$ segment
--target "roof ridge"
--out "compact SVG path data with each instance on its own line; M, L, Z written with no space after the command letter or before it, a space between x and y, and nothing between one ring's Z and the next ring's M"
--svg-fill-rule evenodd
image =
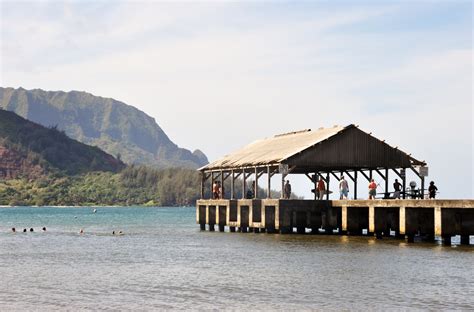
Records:
M290 132L274 135L274 138L279 137L290 135L296 134L300 133L309 132L312 130L310 129L304 129L302 130Z

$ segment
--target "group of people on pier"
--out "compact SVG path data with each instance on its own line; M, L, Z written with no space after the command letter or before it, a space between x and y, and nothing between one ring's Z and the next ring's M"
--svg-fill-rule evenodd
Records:
M329 194L332 192L326 189L326 185L323 179L319 179L316 184L316 189L312 190L316 195L316 199L323 200L325 195ZM344 176L341 176L339 183L339 192L340 194L339 199L344 200L348 199L349 189L349 185ZM214 181L212 188L213 199L223 199L223 187L220 181ZM376 198L378 184L372 178L368 185L368 199L372 200ZM393 195L389 198L394 199L400 199L403 191L402 189L402 185L396 178L393 187ZM282 199L290 199L292 192L290 181L286 180L283 187L282 194ZM428 189L429 199L435 199L438 190L433 181L431 181ZM253 198L255 190L255 183L252 183L251 187L248 187L247 191L246 198Z
M316 189L311 191L316 193L316 199L323 200L324 196L331 193L329 190L326 190L326 186L323 179L319 179L316 184ZM346 179L342 175L339 181L339 200L348 199L349 185ZM377 192L377 187L380 185L376 183L374 179L371 179L368 185L368 199L375 199ZM394 191L391 199L400 199L402 192L402 184L396 178L393 187ZM431 181L428 189L429 199L435 199L438 190L433 181ZM289 185L289 181L287 179L284 192L286 195L286 185ZM284 196L284 198L290 198L288 197ZM291 191L291 185L290 188Z

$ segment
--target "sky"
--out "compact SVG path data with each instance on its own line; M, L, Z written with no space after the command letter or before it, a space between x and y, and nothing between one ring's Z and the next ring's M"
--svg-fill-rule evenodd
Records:
M152 116L174 142L183 148L202 150L212 161L255 140L295 130L353 124L428 163L430 180L436 181L441 198L474 198L473 163L473 90L472 5L470 1L188 1L0 1L0 85L4 87L68 91L77 90L115 99L134 106ZM298 194L308 196L310 187L306 178L293 178L294 189Z

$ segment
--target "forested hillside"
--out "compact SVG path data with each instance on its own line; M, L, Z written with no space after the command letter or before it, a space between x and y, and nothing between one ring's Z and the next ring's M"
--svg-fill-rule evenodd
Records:
M92 171L106 171L117 172L125 167L123 163L96 147L89 146L69 138L64 133L56 128L47 128L27 120L13 113L0 109L0 178L14 178L24 176L31 178L37 177L44 174L59 173L70 175L80 174Z
M0 205L68 205L73 206L96 205L142 205L165 206L179 206L194 205L195 201L199 195L199 174L193 169L158 169L142 166L138 167L130 166L119 173L105 172L92 172L77 176L46 176L36 179L16 179L0 181Z

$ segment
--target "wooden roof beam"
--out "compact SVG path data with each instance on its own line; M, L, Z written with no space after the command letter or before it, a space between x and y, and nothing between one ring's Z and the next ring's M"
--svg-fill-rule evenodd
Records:
M370 182L371 180L369 176L367 175L366 174L364 171L360 170L361 174Z
M340 181L340 177L338 177L333 171L329 172L334 176L336 180Z

